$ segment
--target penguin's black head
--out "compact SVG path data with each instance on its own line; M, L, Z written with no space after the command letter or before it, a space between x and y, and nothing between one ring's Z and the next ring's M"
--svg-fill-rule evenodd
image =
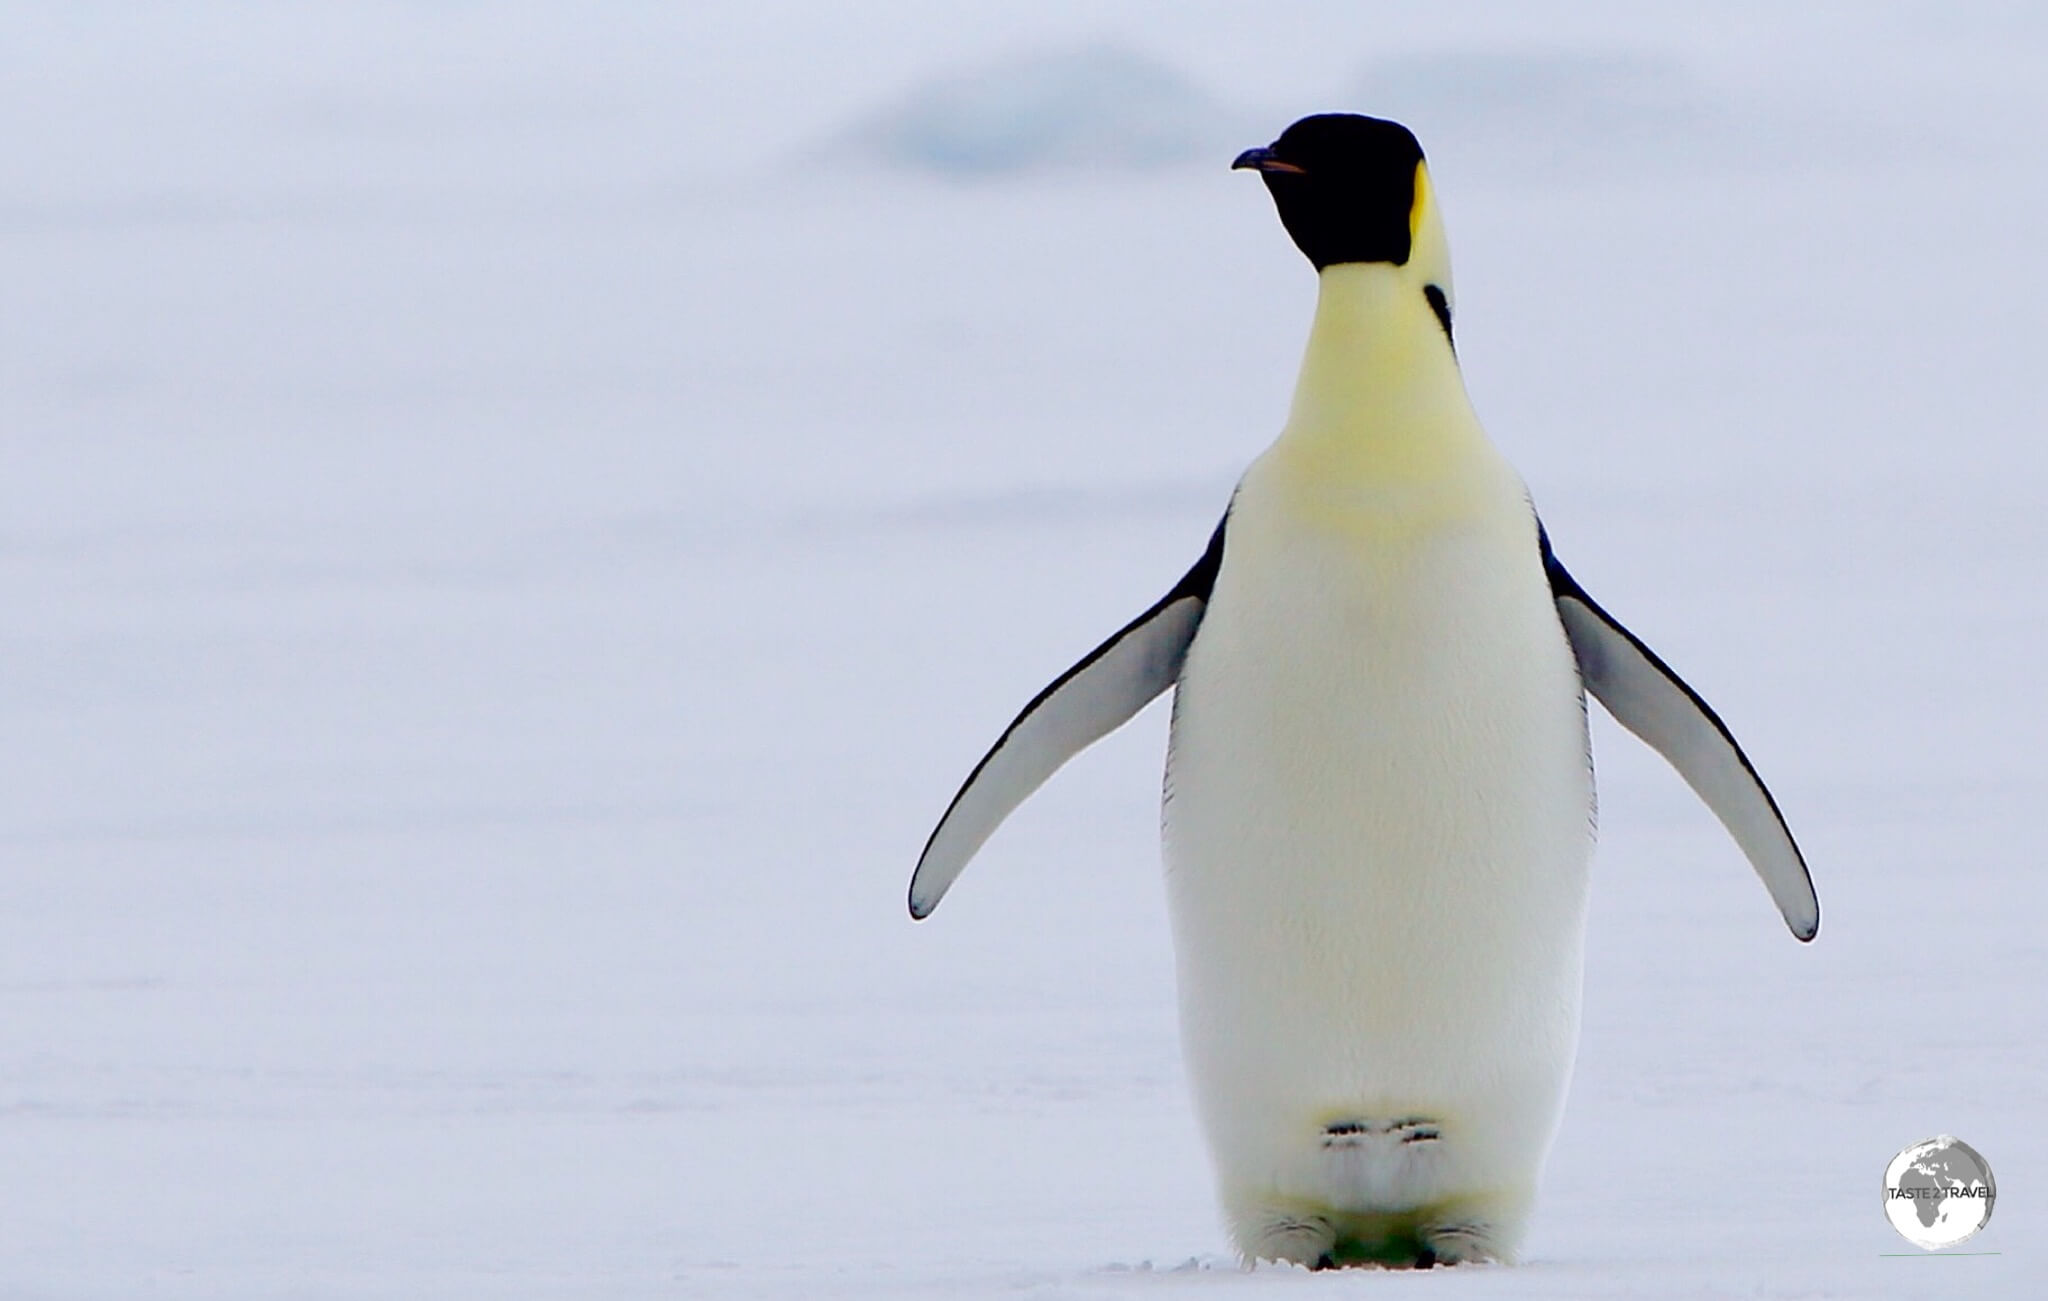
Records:
M1324 114L1298 120L1270 145L1239 154L1232 167L1259 170L1294 241L1319 272L1332 264L1382 262L1405 266L1411 254L1418 220L1418 170L1424 155L1411 131L1397 123L1358 115Z

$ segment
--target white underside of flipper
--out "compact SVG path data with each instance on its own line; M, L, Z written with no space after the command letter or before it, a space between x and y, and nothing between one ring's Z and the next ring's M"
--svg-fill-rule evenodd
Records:
M1796 938L1809 942L1818 934L1820 915L1817 895L1803 857L1777 805L1737 741L1712 708L1660 658L1597 603L1558 563L1545 539L1543 551L1560 618L1578 662L1586 687L1622 724L1665 757L1720 820L1748 858Z
M1441 1260L1512 1259L1561 1110L1577 1041L1593 796L1580 679L1550 594L1518 480L1485 449L1444 492L1402 492L1389 512L1317 502L1317 467L1292 463L1285 439L1248 472L1232 511L1229 546L1176 696L1165 810L1166 872L1176 940L1184 1047L1233 1235L1246 1257L1341 1262L1345 1240L1417 1238Z
M930 837L912 876L908 899L912 918L924 918L932 912L972 857L1014 809L1074 755L1118 727L1175 684L1201 615L1223 545L1224 528L1219 524L1202 558L1163 598L1083 658L1029 703L971 772Z

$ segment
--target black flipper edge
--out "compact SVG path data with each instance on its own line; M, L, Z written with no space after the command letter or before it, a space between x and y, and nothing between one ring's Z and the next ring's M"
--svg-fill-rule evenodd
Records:
M1807 866L1776 802L1749 759L1718 714L1655 653L1596 602L1561 565L1539 523L1542 558L1559 615L1588 690L1625 727L1660 753L1713 811L1745 853L1796 937L1809 942L1817 934L1820 920L1818 899Z
M909 910L914 919L928 916L966 865L1007 816L1075 754L1123 724L1164 691L1175 684L1220 570L1227 513L1199 560L1166 595L1049 684L1020 713L971 772L929 838L909 885Z

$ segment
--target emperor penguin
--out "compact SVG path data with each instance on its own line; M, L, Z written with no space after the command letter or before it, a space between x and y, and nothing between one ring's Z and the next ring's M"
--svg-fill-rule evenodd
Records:
M1174 687L1162 831L1184 1053L1231 1237L1245 1261L1410 1267L1516 1258L1565 1099L1578 1039L1594 801L1585 694L1663 755L1726 826L1800 941L1816 936L1820 912L1808 870L1775 801L1723 721L1674 671L1590 596L1559 563L1522 482L1480 428L1453 347L1454 296L1443 223L1421 147L1399 123L1333 113L1305 118L1233 164L1261 175L1288 233L1319 274L1319 295L1291 408L1278 438L1245 472L1203 555L1169 592L1032 699L971 773L929 839L909 886L912 917L925 918L1000 821L1068 759Z

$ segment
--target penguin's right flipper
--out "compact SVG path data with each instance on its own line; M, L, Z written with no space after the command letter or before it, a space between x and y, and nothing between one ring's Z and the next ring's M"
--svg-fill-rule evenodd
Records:
M1819 905L1810 874L1778 806L1733 735L1712 708L1660 658L1597 603L1560 564L1539 524L1540 551L1559 615L1586 687L1622 725L1656 749L1714 812L1748 858L1796 938L1812 941L1819 928Z
M1005 818L1070 758L1124 723L1176 682L1209 598L1221 563L1225 523L1219 523L1202 557L1164 597L1055 680L1024 708L969 775L928 841L910 882L909 911L918 920L929 915L965 866Z

